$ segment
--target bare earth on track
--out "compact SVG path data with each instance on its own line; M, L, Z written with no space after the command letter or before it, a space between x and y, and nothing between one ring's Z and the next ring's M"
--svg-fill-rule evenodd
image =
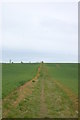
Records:
M44 79L43 79L41 84L42 84L41 97L41 103L40 112L40 116L41 118L45 118L47 115L47 111L48 113L46 103L45 104L45 99L44 86Z
M39 66L38 71L35 77L31 80L27 82L23 85L18 88L14 91L8 96L3 100L3 106L6 102L8 104L9 101L11 104L11 106L15 106L16 107L21 101L25 99L25 97L30 95L31 94L32 94L33 89L34 86L33 83L34 80L36 85L36 83L40 73L40 68ZM8 110L3 108L3 117L7 117L7 115L10 110L8 108ZM14 98L16 94L17 97L14 99Z
M38 69L37 75L31 80L26 83L20 87L18 88L14 91L8 96L3 100L3 107L4 105L3 112L3 116L4 118L8 116L11 109L14 109L14 112L16 108L18 109L19 104L21 104L23 109L17 111L17 116L22 115L23 115L22 117L24 118L28 116L30 119L30 114L32 119L33 118L37 117L38 118L76 118L78 115L78 100L72 92L67 88L56 80L53 79L49 76L47 67L43 64L42 63ZM8 103L8 107L5 108L5 107ZM58 69L60 66L57 65ZM15 116L14 116L15 118L17 117Z

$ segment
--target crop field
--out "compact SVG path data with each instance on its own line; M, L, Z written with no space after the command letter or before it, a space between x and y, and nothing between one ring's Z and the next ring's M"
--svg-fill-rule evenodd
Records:
M3 92L2 90L3 94L2 93L3 97L3 98L9 94L11 92L18 87L22 85L26 82L30 80L36 75L39 65L40 64L20 64L17 63L13 64L3 64L2 67L2 75L3 79L2 84Z
M2 87L3 103L2 108L3 106L3 118L77 118L78 116L78 64L64 63L63 64L57 63L43 63L37 64L39 63L32 64L34 63L27 64L15 63L17 64L12 63L14 64L3 64L2 67Z
M47 64L48 68L49 74L50 75L56 80L60 80L58 81L60 82L69 88L77 95L78 95L78 64L70 64L72 63L66 64L68 63L64 64L49 64L51 63Z

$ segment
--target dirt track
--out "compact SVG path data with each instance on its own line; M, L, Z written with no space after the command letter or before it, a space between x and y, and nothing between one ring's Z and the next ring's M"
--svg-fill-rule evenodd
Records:
M47 107L45 102L45 98L44 87L44 79L43 79L41 84L42 84L41 97L41 102L40 113L40 117L45 118L47 115Z
M40 68L39 66L38 71L35 77L31 80L26 83L18 88L14 91L8 96L3 100L3 104L8 103L9 99L10 101L12 97L13 98L15 95L16 94L17 94L17 98L16 99L11 101L11 104L16 107L21 101L25 99L25 97L30 95L31 94L32 94L33 89L34 85L33 87L33 81L35 81L35 85L40 74ZM3 116L6 117L7 117L7 115L9 111L10 110L5 109L4 111L3 109Z
M7 117L8 116L11 109L13 108L14 110L18 107L19 103L23 102L25 100L32 94L33 98L32 99L31 97L29 102L30 103L26 103L23 107L27 108L26 109L26 111L28 111L27 109L28 105L30 107L33 107L33 106L30 105L33 103L34 106L35 107L39 107L38 112L35 108L29 108L32 109L32 111L26 114L25 115L25 111L21 111L21 114L23 114L23 117L29 114L33 114L33 110L34 109L34 113L36 113L38 118L44 118L63 117L61 118L69 117L73 118L77 117L78 113L78 103L77 99L73 93L67 88L57 81L52 79L48 74L48 70L46 66L43 64L42 63L38 69L37 75L30 81L26 83L22 86L18 88L18 89L14 91L8 96L3 100L3 104L7 105L10 101L10 105L12 105L7 109L8 108L3 108L3 117ZM37 104L35 104L36 98L37 96L40 100L41 101ZM36 92L37 88L39 93L35 94L37 95L36 97L34 92L35 90ZM14 98L15 96L16 94L16 98ZM20 112L19 110L19 114L20 116ZM32 102L31 104L30 100ZM17 113L18 115L18 110ZM34 118L34 115L33 116Z

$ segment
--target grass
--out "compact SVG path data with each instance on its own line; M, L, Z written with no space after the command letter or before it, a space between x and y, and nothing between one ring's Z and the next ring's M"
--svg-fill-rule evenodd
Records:
M0 101L2 98L2 64L0 62Z
M74 107L74 105L69 98L65 93L65 92L58 87L53 81L51 78L51 80L47 78L45 82L45 98L46 102L45 100L47 106L48 112L48 117L53 118L67 118L68 116L68 118L72 116L72 117L76 117L76 113Z
M18 105L18 107L17 105L15 109L15 107L11 105L11 108L9 104L8 109L11 111L9 112L7 117L10 118L15 118L13 117L18 118L35 118L39 117L40 105L40 99L41 85L39 80L35 86L34 83L32 83L34 87L33 93L27 97L25 95L25 99L21 101Z
M26 93L25 98L20 101L17 105L18 106L14 106L13 101L16 101L17 97L19 97L17 93L16 92L5 101L3 101L3 112L6 113L7 118L41 118L41 114L42 114L41 110L42 106L44 109L44 103L46 106L46 111L44 112L45 114L47 110L47 114L42 116L45 118L71 118L69 117L76 118L77 116L77 111L74 104L70 98L65 92L65 91L60 88L59 87L54 81L54 79L59 81L60 82L64 85L72 90L74 94L77 94L78 88L78 65L76 64L42 64L39 77L36 82L31 82L32 84L32 86L28 89L32 91L28 96L26 91ZM18 86L22 85L27 81L34 77L36 75L38 67L41 64L3 64L3 76L5 79L5 80L3 79L5 86L6 84L6 79L8 83L6 89L4 88L6 91L7 89L7 87L10 89L13 87L12 91L13 90L17 88L18 88ZM42 100L42 92L44 88L44 100ZM4 90L4 93L6 93L6 95L10 93L10 91L7 94ZM12 79L9 78L13 77L12 78ZM11 83L12 81L13 83L13 84ZM10 84L9 87L8 84ZM24 80L21 79L23 78ZM44 87L41 86L43 85ZM16 79L17 77L17 81ZM8 110L8 114L7 112Z
M30 63L26 64L28 63L24 64L26 63L20 64L21 63L16 63L14 64L2 64L2 97L4 98L5 97L13 91L13 90L22 85L26 82L30 80L34 77L35 77L36 74L39 66L39 64L32 64L34 63L30 64L32 63L28 64Z
M76 63L64 63L60 64L62 63L58 64L60 63L56 64L50 63L52 64L46 64L48 68L49 75L54 79L57 80L67 87L71 89L73 92L74 93L77 95L78 95L78 64Z

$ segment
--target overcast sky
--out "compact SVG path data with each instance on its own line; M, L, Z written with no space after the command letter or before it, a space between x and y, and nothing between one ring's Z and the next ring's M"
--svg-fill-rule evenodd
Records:
M61 2L55 3L53 2L49 3L43 2L45 3L39 3L35 2L37 3L4 3L2 6L2 39L3 43L2 48L2 53L3 61L5 62L9 62L10 59L15 62L19 62L22 61L26 62L30 61L34 62L37 61L52 62L77 62L78 60L78 5L76 2L66 3Z

